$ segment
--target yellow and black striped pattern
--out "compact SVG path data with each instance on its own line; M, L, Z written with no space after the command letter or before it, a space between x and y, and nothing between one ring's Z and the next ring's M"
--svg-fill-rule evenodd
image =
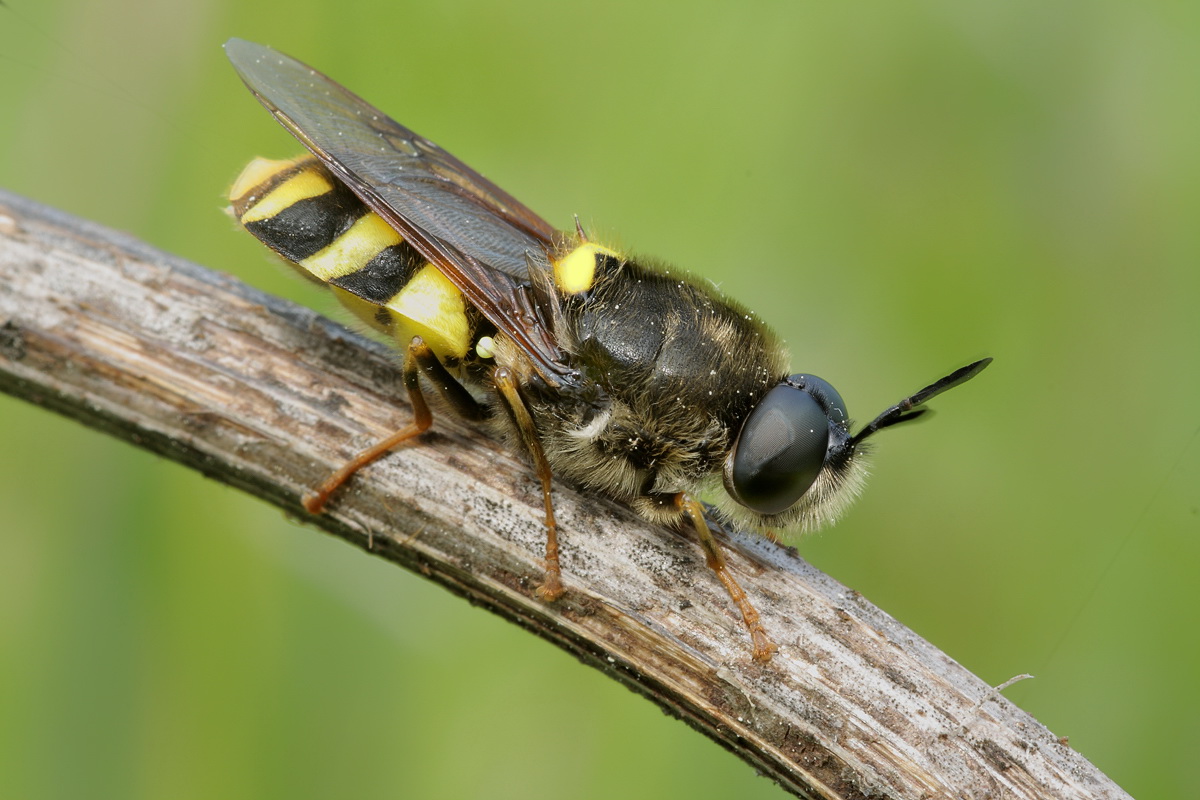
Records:
M367 324L394 337L403 349L414 336L422 336L442 361L452 365L462 362L470 350L476 334L464 299L459 290L397 233L312 156L286 161L257 159L246 167L229 192L234 216L252 234L296 268L305 277L329 286L341 303Z

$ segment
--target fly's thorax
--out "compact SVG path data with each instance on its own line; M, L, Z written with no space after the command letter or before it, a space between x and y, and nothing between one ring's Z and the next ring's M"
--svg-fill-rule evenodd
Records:
M561 317L555 335L586 374L609 391L633 405L651 405L660 413L712 416L732 427L787 371L787 353L773 332L750 312L722 296L712 284L694 280L685 272L630 259L610 249L586 241L554 262ZM564 284L585 287L572 292L562 291Z
M785 370L786 356L773 334L746 311L722 298L710 285L693 281L684 273L634 262L608 247L576 240L551 259L553 284L542 289L554 293L555 337L581 378L577 385L558 389L539 385L534 375L524 392L554 474L640 506L643 497L690 491L720 469L742 419Z
M444 363L455 368L475 359L475 344L482 332L480 319L455 286L435 267L426 261L394 228L374 213L312 155L284 161L257 159L248 165L229 191L233 215L252 234L279 255L303 277L328 286L341 303L366 325L395 339L403 350L414 336L421 336Z

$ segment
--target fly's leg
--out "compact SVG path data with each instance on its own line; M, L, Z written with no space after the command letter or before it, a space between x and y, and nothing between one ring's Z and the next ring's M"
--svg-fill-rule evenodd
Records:
M534 422L519 392L516 380L509 369L501 367L492 372L494 383L527 451L533 460L537 475L541 479L545 509L545 524L547 532L545 563L546 574L544 582L535 590L535 595L548 602L552 602L560 598L566 591L562 585L556 522L554 516L551 495L552 473L539 439Z
M414 413L412 422L383 440L360 452L316 488L303 496L302 503L310 513L319 513L333 494L357 472L408 440L424 432L432 425L433 417L421 389L420 376L424 376L457 414L469 420L483 419L487 410L446 369L428 345L418 335L409 343L403 368L403 379Z
M693 524L705 553L708 567L716 574L740 612L751 637L754 660L765 663L770 660L777 647L769 638L761 622L759 614L728 568L724 555L707 523L702 505L685 493L679 493L673 497L677 507L689 517Z

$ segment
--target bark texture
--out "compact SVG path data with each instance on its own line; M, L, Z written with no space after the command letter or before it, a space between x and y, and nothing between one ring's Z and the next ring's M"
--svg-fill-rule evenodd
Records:
M897 621L803 561L793 551L758 538L728 536L730 563L781 649L768 665L753 662L744 626L694 541L647 524L619 505L555 486L567 596L552 606L535 599L544 544L540 487L531 470L499 445L444 414L416 446L405 447L362 473L320 518L304 513L298 498L353 453L407 421L409 412L395 359L384 349L313 313L108 230L0 191L0 389L145 447L276 504L297 518L423 575L562 647L700 730L797 795L818 798L1117 798L1128 795L1047 729Z

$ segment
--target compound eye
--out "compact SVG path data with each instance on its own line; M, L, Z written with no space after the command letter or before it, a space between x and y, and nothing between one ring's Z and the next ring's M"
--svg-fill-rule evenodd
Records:
M798 374L790 376L788 383L801 387L804 391L819 397L825 402L828 420L845 428L850 423L845 402L837 391L828 381L813 375L802 375Z
M811 392L811 384L799 389L788 382L771 389L746 420L727 462L725 486L739 503L761 514L777 514L792 506L812 485L823 467L830 440L830 415ZM841 399L826 382L817 379L833 394L825 400ZM845 414L844 408L835 408L834 413ZM812 382L812 376L803 376L807 382Z

